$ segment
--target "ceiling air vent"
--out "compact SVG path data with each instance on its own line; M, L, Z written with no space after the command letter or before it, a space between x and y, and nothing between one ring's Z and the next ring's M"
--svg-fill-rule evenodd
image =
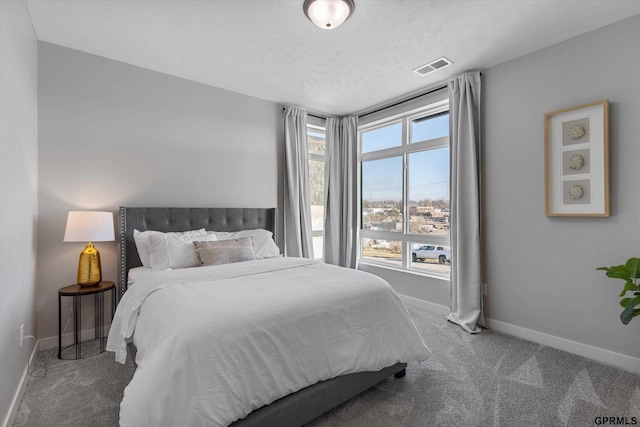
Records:
M427 64L419 67L413 70L412 71L421 76L424 76L437 70L443 68L452 64L452 62L444 57L442 57Z

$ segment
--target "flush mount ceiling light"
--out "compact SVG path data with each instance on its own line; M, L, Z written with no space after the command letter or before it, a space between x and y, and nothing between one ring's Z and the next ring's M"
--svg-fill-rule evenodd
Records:
M355 5L353 0L305 0L303 6L304 13L315 25L323 29L334 29L341 25L354 11Z

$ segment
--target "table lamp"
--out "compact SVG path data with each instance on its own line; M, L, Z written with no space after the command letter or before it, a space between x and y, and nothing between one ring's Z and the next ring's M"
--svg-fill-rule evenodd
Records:
M80 255L77 276L77 284L81 286L91 286L100 283L102 279L100 257L98 250L94 247L92 242L109 241L115 241L113 217L113 212L79 211L69 211L64 238L64 242L88 242L85 248Z

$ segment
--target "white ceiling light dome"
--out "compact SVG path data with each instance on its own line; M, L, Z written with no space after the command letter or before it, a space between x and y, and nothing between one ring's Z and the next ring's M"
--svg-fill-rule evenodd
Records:
M324 29L334 29L341 25L354 11L355 5L353 0L305 0L303 7L305 15L318 27Z

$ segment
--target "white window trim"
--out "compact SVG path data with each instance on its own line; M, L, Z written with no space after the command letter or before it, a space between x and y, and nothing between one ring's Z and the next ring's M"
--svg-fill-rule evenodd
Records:
M309 161L319 161L326 165L326 126L322 125L307 123L307 131L311 129L325 135L325 154L324 156L310 152L308 153ZM324 224L321 230L311 230L312 237L321 237L324 239L325 235ZM324 252L322 258L316 258L314 259L324 261ZM325 216L326 214L326 203L325 205ZM326 181L326 175L325 178L325 183Z
M447 98L422 107L390 116L359 126L358 135L358 208L360 213L358 226L359 232L357 246L357 253L358 263L423 276L450 281L450 274L440 274L436 272L420 270L410 267L411 244L433 244L445 246L450 246L450 235L444 236L435 236L405 232L398 232L374 230L366 230L362 228L362 162L402 156L403 164L403 202L407 208L408 192L408 155L417 152L440 148L449 147L449 136L411 143L411 128L410 123L414 119L430 115L435 115L449 111L449 99ZM361 240L363 238L384 240L401 242L403 249L401 267L386 263L363 258ZM380 128L393 125L397 123L402 123L402 145L366 153L362 153L362 134ZM409 230L409 216L406 211L403 217L403 230Z

